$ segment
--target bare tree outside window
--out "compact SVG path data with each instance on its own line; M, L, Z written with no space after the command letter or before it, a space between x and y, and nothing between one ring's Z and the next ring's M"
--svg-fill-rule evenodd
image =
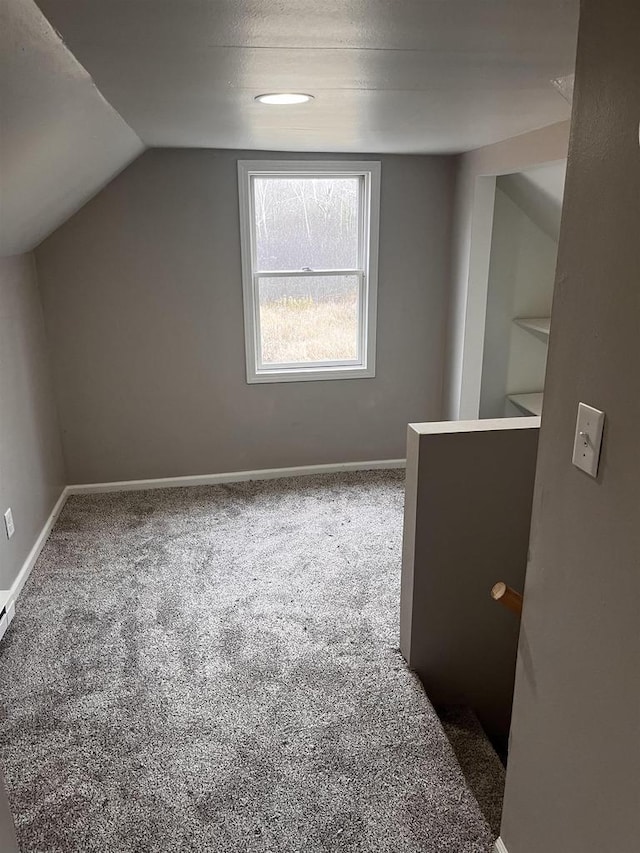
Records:
M258 178L254 179L256 262L259 271L274 271L353 269L358 267L359 178ZM355 276L259 278L259 293L261 361L265 364L355 360L358 354L358 282Z
M254 178L256 235L256 260L258 271L272 270L276 271L309 269L354 269L358 263L359 178L258 178Z

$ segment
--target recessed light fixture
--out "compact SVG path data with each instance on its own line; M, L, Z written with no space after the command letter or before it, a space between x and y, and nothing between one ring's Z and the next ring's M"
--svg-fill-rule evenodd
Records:
M313 99L312 95L301 93L269 93L265 94L261 94L254 99L264 104L275 105L289 105L305 103Z

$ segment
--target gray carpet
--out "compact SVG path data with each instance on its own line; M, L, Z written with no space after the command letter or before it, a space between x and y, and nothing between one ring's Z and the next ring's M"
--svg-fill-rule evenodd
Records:
M399 472L380 472L70 498L19 602L15 620L0 648L0 752L23 853L182 853L186 851L225 853L332 853L489 853L493 836L470 792L440 724L417 679L408 672L397 648L403 480Z
M461 706L451 706L444 708L438 708L438 715L467 782L494 834L499 836L506 773L505 768L484 731L476 715L471 709Z

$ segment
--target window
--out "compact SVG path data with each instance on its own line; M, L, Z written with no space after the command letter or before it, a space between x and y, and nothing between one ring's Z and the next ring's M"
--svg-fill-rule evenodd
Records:
M238 161L247 379L250 383L374 377L380 164L376 162L324 162Z

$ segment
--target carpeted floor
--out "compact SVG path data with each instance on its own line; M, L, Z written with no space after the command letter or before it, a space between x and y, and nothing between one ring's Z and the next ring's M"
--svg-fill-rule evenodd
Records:
M461 706L451 706L444 708L438 708L438 715L467 782L494 834L499 836L506 774L505 768L486 735L478 719L471 709Z
M219 853L489 853L493 836L467 786L439 722L418 681L408 671L397 649L403 482L400 472L372 472L209 487L71 497L18 603L16 617L0 648L0 752L23 853L181 853L188 851Z

